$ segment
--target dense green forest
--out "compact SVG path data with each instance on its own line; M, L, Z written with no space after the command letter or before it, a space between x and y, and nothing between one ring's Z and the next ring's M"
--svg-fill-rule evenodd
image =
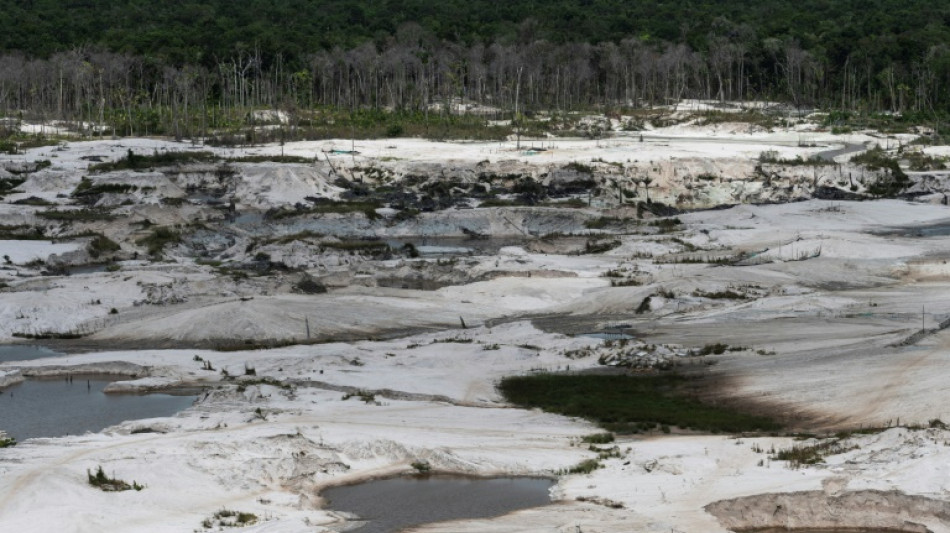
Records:
M296 110L326 107L351 110L386 109L414 112L457 98L508 110L638 108L687 97L734 100L777 99L802 107L821 107L861 113L892 111L938 116L950 111L950 3L927 0L748 0L513 0L505 2L482 0L204 0L0 0L0 112L22 111L75 120L123 120L131 131L143 124L165 132L173 122L187 131L250 107L277 107Z
M687 44L698 51L707 48L709 36L720 30L746 32L748 39L795 37L805 50L818 50L830 61L840 64L854 51L863 51L882 60L908 60L922 57L930 46L950 42L950 3L928 0L681 0L515 0L503 2L492 0L168 0L0 0L0 50L19 50L42 57L80 45L97 44L112 50L154 57L174 64L199 63L209 66L240 48L259 47L265 57L273 58L279 53L292 62L303 61L306 55L320 49L353 47L367 41L384 42L406 22L417 22L437 39L467 44L542 39L556 43L618 41L630 37Z

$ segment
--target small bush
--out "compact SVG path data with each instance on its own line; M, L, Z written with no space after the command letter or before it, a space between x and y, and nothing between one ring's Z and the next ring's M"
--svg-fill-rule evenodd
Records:
M91 240L87 247L88 252L92 258L99 258L101 255L116 252L120 250L120 246L114 241L102 235L98 235Z
M721 355L730 347L726 344L716 343L714 344L707 344L699 351L697 355L703 356L710 355Z
M652 295L644 298L639 305L635 311L636 314L643 314L650 311L651 309Z
M99 465L95 473L87 471L88 484L107 492L117 492L131 490L140 491L145 487L133 481L131 485L124 481L115 478L111 478L106 475L101 465Z
M320 294L328 292L326 286L306 274L294 287L296 291L305 294Z
M129 148L125 158L116 161L93 165L88 168L92 172L106 172L118 170L141 170L159 167L173 166L191 163L208 162L213 162L219 159L216 155L208 151L182 152L155 152L151 155L136 154L133 150Z
M148 253L154 257L160 254L166 245L181 243L181 234L173 229L166 227L158 227L153 229L151 234L136 241L136 244L147 247Z
M621 240L608 240L604 241L596 240L589 240L585 243L585 247L583 253L588 254L598 254L607 252L621 246Z
M618 224L622 221L616 217L610 217L602 216L594 219L585 220L584 224L585 228L590 229L603 229L611 225Z
M415 461L410 464L417 472L422 473L427 473L431 471L431 465L426 461Z
M614 442L615 438L612 433L606 432L608 433L600 433L588 435L582 438L581 442L585 443L596 444L605 444L609 443Z
M731 290L727 290L711 292L706 292L698 289L693 292L693 296L711 299L728 299L743 300L748 298L745 295Z
M601 467L599 461L595 459L589 459L581 462L568 470L568 474L588 474Z

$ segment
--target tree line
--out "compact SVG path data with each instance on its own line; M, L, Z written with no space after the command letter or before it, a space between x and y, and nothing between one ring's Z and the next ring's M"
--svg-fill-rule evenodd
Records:
M443 38L422 23L404 22L389 34L349 46L340 45L286 54L263 45L235 46L225 54L188 63L127 51L109 50L100 45L77 46L42 57L15 50L0 54L0 113L108 125L116 134L160 134L192 135L245 123L250 109L282 109L295 118L310 116L318 108L426 113L437 110L442 113L458 112L457 102L470 102L498 110L499 118L547 110L618 110L644 108L688 98L723 100L778 100L802 108L815 107L869 113L891 111L937 117L950 111L950 44L940 39L903 47L885 42L835 53L789 35L761 37L754 27L718 19L697 46L684 34L671 41L641 34L601 42L575 41L560 42L538 37L543 24L532 18L521 23L513 36L491 40L456 41ZM878 48L890 46L899 52L883 53Z

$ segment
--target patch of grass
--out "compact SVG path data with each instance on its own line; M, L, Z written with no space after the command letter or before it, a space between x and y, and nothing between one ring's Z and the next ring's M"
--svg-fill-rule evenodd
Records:
M725 290L712 292L708 292L697 289L693 292L693 296L711 299L727 299L742 300L747 299L746 295L730 290Z
M431 465L426 461L417 461L412 461L411 465L417 472L422 473L427 473L431 471Z
M314 279L310 275L305 275L301 280L294 285L295 291L305 294L321 294L327 292L327 287L322 283Z
M480 203L478 207L482 208L499 207L506 207L523 206L528 204L518 200L511 200L496 198L489 198L484 200Z
M816 155L806 159L799 155L793 159L788 159L780 158L777 151L769 150L760 153L759 162L769 164L791 166L829 166L837 164L832 160L822 159Z
M653 296L654 295L650 295L645 297L638 306L634 313L638 314L642 314L651 311L651 304Z
M103 221L111 221L116 218L112 215L102 210L90 209L80 209L78 210L51 210L43 212L37 212L36 216L49 220L82 222Z
M634 278L630 278L619 280L615 279L611 280L611 287L623 287L642 286L643 282Z
M870 195L885 197L893 196L897 194L910 184L910 180L900 167L897 160L889 156L878 146L851 158L851 162L863 166L872 171L881 170L886 173L868 187L867 191Z
M587 459L576 465L567 470L567 474L588 474L601 467L599 460L595 459Z
M686 394L683 389L689 379L675 374L646 376L540 374L504 378L499 385L499 390L508 401L523 407L539 408L568 416L578 416L594 421L607 430L616 433L640 432L645 424L651 428L658 424L714 432L732 433L773 431L781 428L777 422L765 417L745 414L723 407L704 404Z
M165 167L191 163L214 162L219 158L211 152L203 151L173 152L155 152L151 155L137 154L130 148L125 157L116 161L97 164L89 167L90 172L106 172L120 170L143 170L158 167Z
M120 250L119 244L102 235L98 235L91 240L87 247L88 252L92 258L99 258L101 255L116 252Z
M593 434L582 437L581 442L591 444L607 444L615 441L615 436L611 433L596 433L598 434Z
M720 355L724 353L730 347L726 344L716 343L714 344L707 344L702 347L696 354L700 356L715 355Z
M137 190L137 186L123 183L105 183L95 184L89 179L84 177L71 195L75 197L93 196L103 194L123 194Z
M620 240L589 240L585 243L585 247L582 253L587 254L596 254L605 253L618 247L622 244Z
M50 238L45 235L46 228L42 226L14 225L0 225L0 239L9 240L47 240ZM4 261L8 263L9 261Z
M29 174L52 166L51 160L38 160L31 163L33 164L27 163L24 167L16 168L8 168L7 171L12 174L17 175Z
M587 202L578 198L572 198L562 201L548 201L538 204L543 207L556 208L565 208L578 209L588 207Z
M653 220L648 223L649 226L658 227L661 233L668 233L677 230L682 225L682 221L678 218L664 218Z
M282 210L267 214L269 217L277 220L296 216L309 215L334 214L343 214L362 213L372 220L378 218L378 214L374 211L383 205L374 201L354 201L352 202L330 202L324 203L307 208L294 210Z
M14 177L8 178L0 179L0 194L5 194L10 192L20 185L25 182L26 178L20 177Z
M782 118L760 112L756 110L746 110L739 112L732 112L711 110L702 112L695 114L698 117L697 124L702 125L708 125L726 123L743 123L757 126L768 129L781 125Z
M16 439L12 437L0 437L0 448L6 448L15 446L17 443Z
M915 171L945 170L947 168L945 160L928 155L921 152L908 152L904 156L909 165L910 170Z
M834 438L807 445L794 445L790 448L779 450L771 456L771 460L787 461L792 468L799 468L803 466L822 463L825 457L846 452L856 448L843 445L840 438Z
M181 243L181 234L177 231L167 227L158 227L152 230L151 234L136 241L136 244L146 247L150 255L155 256L160 254L166 245Z
M622 220L616 217L603 216L593 219L586 220L584 223L585 228L590 229L603 229L609 226L614 225L620 224Z
M592 166L576 162L571 162L562 167L566 170L572 170L579 173L591 174L595 171Z
M367 404L372 403L376 401L375 394L369 391L361 390L351 393L346 393L342 398L344 401L354 397L358 398L362 401Z
M79 339L83 336L81 333L73 332L60 332L44 331L42 332L29 333L21 332L14 332L10 335L14 337L35 340L58 339Z
M270 377L256 377L258 378L242 380L238 385L236 389L240 392L244 392L248 386L263 385L267 385L279 388L285 390L290 390L292 389L291 385L282 382ZM248 367L245 365L245 375L251 375L256 376L256 372L249 374L247 372Z
M309 164L313 162L313 159L299 156L283 155L252 155L227 159L228 162L233 163L259 163L268 162L290 164L296 163L305 164Z
M254 513L240 512L226 509L222 509L214 514L212 518L206 519L202 522L202 526L207 529L218 527L245 527L257 523L258 518Z
M389 245L382 241L351 241L327 242L321 243L321 247L326 248L354 252L366 253L375 256L391 252Z
M132 490L140 491L145 487L134 481L131 485L123 480L108 477L104 472L101 464L94 473L87 471L88 483L92 486L107 492L116 492Z
M287 244L294 241L304 241L312 239L319 239L324 237L324 235L320 233L307 230L274 238L268 241L268 243L281 244Z
M14 201L13 204L16 205L44 206L49 206L54 205L54 203L42 198L35 196L30 196L30 197Z
M0 140L0 153L13 154L18 154L27 149L48 146L53 146L57 145L59 141L54 139L50 139L43 136L28 136L14 134Z

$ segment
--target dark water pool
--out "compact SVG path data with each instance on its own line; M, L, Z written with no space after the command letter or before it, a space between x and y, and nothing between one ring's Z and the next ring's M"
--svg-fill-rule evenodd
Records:
M163 394L134 395L130 394L105 394L101 391L115 377L82 377L74 376L71 382L63 378L49 379L31 379L0 391L0 429L20 441L35 437L53 437L94 432L127 420L169 416L192 405L195 396L179 396Z
M472 478L452 476L422 476L418 477L402 477L370 481L355 485L330 488L322 493L328 508L354 514L367 523L352 531L360 533L395 533L411 526L458 519L490 518L521 509L550 504L549 490L554 484L553 480L538 478Z
M0 362L15 361L21 361L45 358L59 356L64 354L40 345L22 344L15 344L11 345L0 345Z

